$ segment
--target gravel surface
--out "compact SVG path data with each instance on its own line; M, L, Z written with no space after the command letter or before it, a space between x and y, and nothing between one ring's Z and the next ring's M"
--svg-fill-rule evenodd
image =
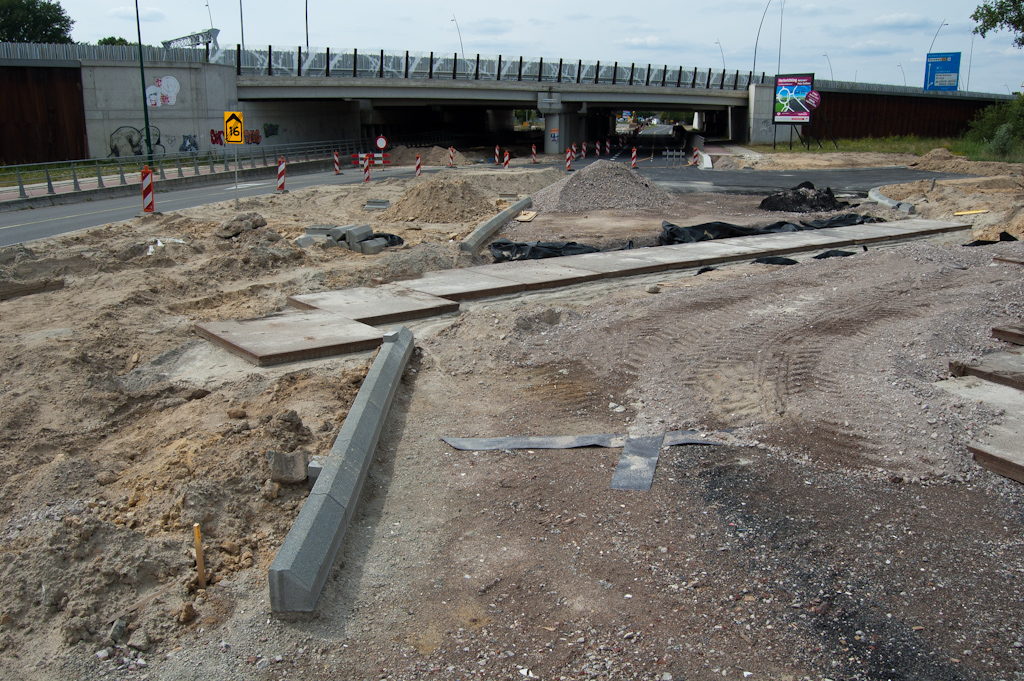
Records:
M572 174L568 177L534 194L533 205L536 210L548 212L578 213L602 209L639 209L665 207L669 202L669 195L637 172L628 168L625 164L601 160L593 163Z

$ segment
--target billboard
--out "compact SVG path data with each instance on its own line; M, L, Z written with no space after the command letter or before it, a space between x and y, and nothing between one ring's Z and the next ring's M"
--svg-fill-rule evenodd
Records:
M951 53L927 53L924 86L924 91L957 91L958 85L961 53L956 51Z
M810 123L810 108L805 101L807 96L813 89L814 74L797 74L793 75L776 75L775 80L775 96L773 121L776 125Z

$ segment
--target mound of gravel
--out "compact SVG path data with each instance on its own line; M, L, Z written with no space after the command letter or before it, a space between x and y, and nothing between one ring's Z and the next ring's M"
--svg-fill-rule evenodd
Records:
M439 178L424 182L407 191L397 202L381 214L382 222L405 222L410 221L445 224L475 221L493 213L495 209L474 186L464 179Z
M545 212L577 213L602 209L626 209L633 210L665 207L669 202L669 196L649 180L624 164L601 160L594 163L533 195L533 209Z

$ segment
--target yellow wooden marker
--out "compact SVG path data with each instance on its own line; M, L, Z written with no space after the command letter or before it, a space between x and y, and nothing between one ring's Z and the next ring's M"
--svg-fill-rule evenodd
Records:
M987 208L982 210L974 210L954 212L954 216L959 216L981 214L990 212Z
M206 589L206 581L204 561L200 527L196 522L193 526L196 560L196 564L199 588Z

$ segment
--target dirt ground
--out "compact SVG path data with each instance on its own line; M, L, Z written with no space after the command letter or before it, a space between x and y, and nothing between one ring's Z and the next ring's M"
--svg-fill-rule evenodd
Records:
M346 540L314 614L270 614L265 573L309 489L270 481L269 454L278 450L326 454L371 362L371 353L259 369L196 338L194 322L252 317L282 309L287 295L398 280L431 270L489 262L459 251L457 241L513 194L533 194L565 173L522 167L504 172L478 168L244 200L240 218L231 202L120 223L0 251L4 283L63 278L64 288L0 303L0 679L713 679L1024 679L1023 491L972 463L964 444L1003 415L940 389L950 360L969 361L1000 347L988 330L1024 318L1024 269L991 260L996 253L1024 258L1021 242L964 249L969 232L787 267L743 264L705 272L680 271L463 304L459 313L408 324L418 339ZM653 245L663 219L686 225L715 219L748 224L795 217L758 211L759 196L673 195L665 208L540 215L533 223L513 223L498 235L513 239L575 240L600 246ZM439 437L658 432L694 428L723 444L665 449L650 493L609 490L619 449L454 452ZM991 212L966 218L980 234L1019 229L1019 169L978 167L981 178L885 188L932 218L982 208ZM291 244L308 224L352 222L402 236L406 244L376 256ZM191 524L201 523L211 586L196 588ZM393 208L376 214L362 210L367 198L388 198ZM897 219L903 214L863 203L852 210ZM127 623L116 644L110 640L111 621ZM249 228L224 238L233 219Z

